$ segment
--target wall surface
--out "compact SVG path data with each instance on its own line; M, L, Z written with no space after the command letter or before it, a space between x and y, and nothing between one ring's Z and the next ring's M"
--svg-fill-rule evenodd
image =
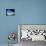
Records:
M5 44L9 42L8 41L7 37L10 31L11 32L18 32L17 29L17 24L46 24L46 0L0 0L0 44L4 44L5 42ZM16 15L14 16L7 16L5 15L6 13L5 9L7 8L15 8L16 10ZM1 17L1 15L2 15L2 16ZM17 41L16 40L16 42L17 42Z

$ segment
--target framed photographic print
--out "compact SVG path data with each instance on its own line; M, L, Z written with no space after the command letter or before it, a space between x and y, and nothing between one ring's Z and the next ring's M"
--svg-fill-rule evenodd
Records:
M31 40L31 41L46 41L46 25L42 24L40 26L39 24L36 24L34 25L34 24L20 24L20 25L18 25L18 31L20 31L20 42L21 40ZM19 29L20 28L20 29ZM19 32L18 33L19 33Z
M6 9L6 16L15 16L15 9Z

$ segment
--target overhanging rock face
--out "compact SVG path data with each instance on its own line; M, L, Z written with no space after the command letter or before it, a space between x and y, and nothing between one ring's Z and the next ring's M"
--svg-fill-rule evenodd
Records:
M29 29L30 31L30 29L34 30L37 29L42 30L46 30L46 25L21 25L21 29Z

